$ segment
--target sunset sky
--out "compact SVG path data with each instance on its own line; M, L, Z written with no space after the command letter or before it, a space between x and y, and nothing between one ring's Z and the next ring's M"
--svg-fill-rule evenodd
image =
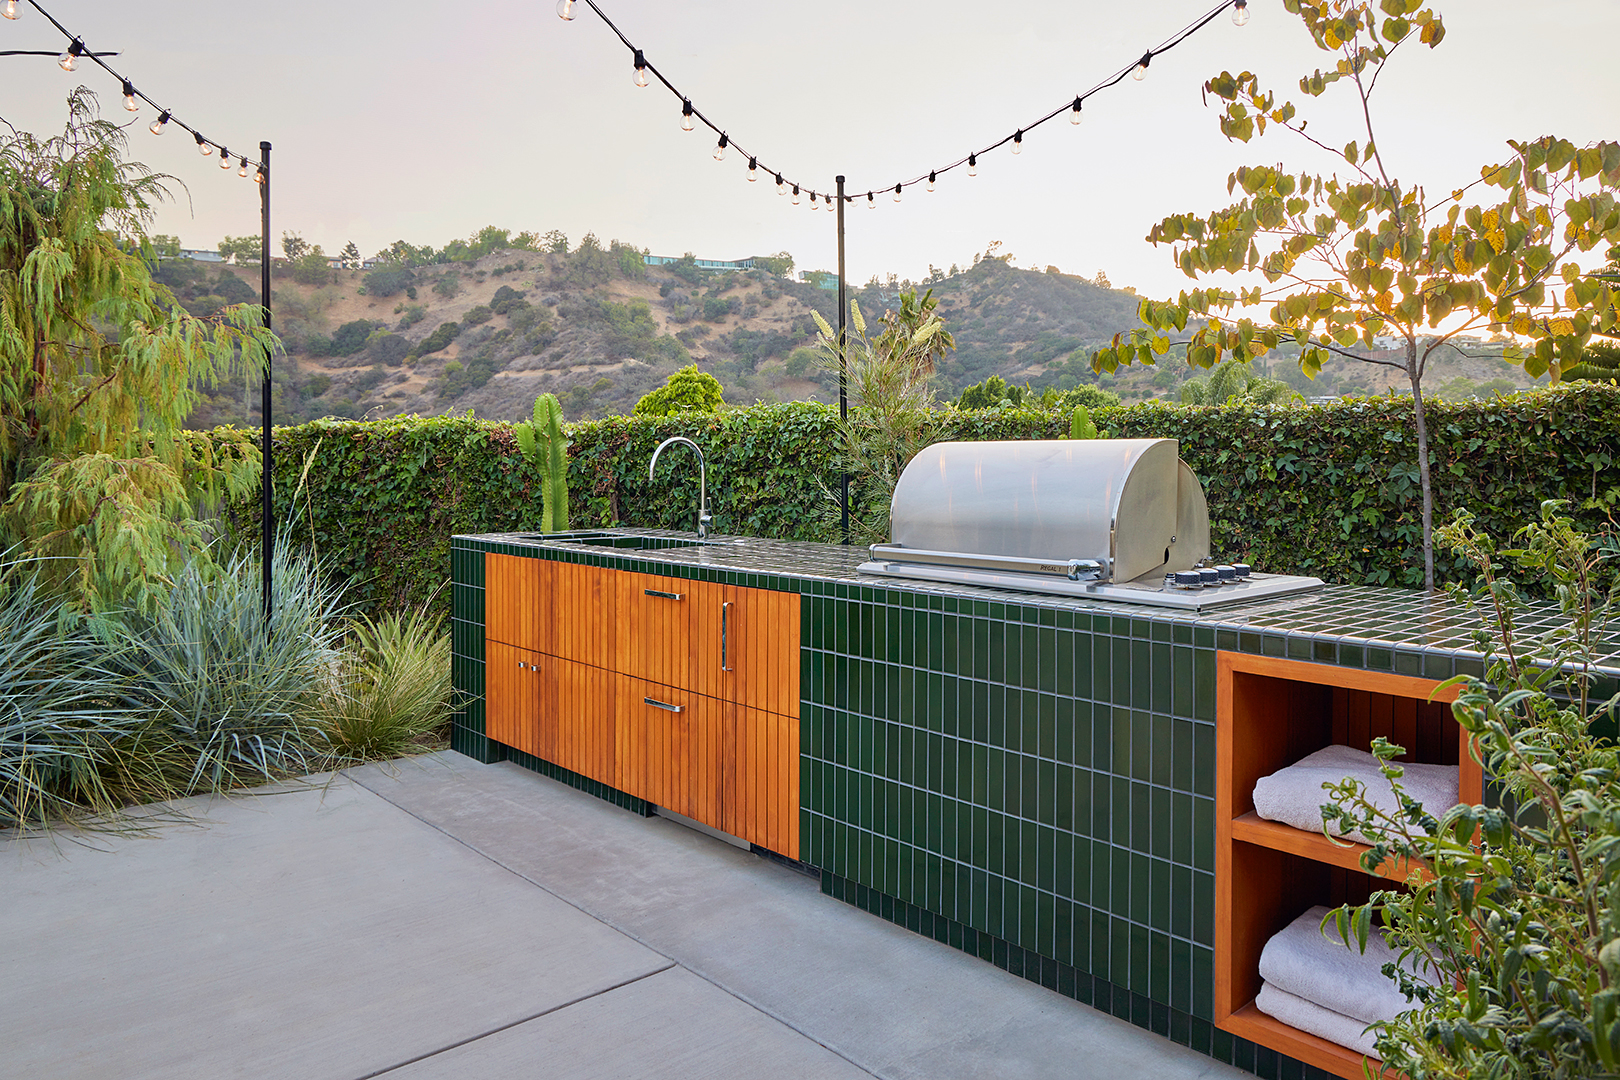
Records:
M49 0L45 7L140 87L207 136L254 157L261 138L274 143L274 234L290 228L333 253L351 239L368 255L396 239L439 245L488 225L619 239L661 254L727 258L789 250L803 269L835 266L834 215L780 199L768 179L746 183L746 158L713 162L714 136L680 131L680 103L661 87L635 88L630 53L584 3L571 23L557 19L554 0L460 4L350 0L345 3ZM829 6L719 0L598 0L629 38L708 115L766 163L821 191L842 171L853 193L905 181L1007 135L1117 71L1210 9L1205 0L873 3ZM1224 141L1200 88L1210 74L1254 70L1311 118L1310 132L1332 146L1367 138L1347 93L1301 102L1296 79L1330 62L1277 0L1251 0L1252 21L1238 29L1224 13L1149 70L1089 100L1081 127L1059 119L1028 135L1020 156L999 149L981 161L977 178L953 171L933 194L909 188L899 206L881 194L875 211L849 210L848 275L858 283L879 272L918 278L1001 241L1022 266L1095 274L1157 294L1187 281L1142 237L1163 214L1223 206L1228 172L1240 163L1282 163L1294 171L1331 169L1330 158L1284 131L1243 146ZM1477 177L1479 165L1505 157L1505 139L1557 134L1579 142L1620 137L1620 69L1611 56L1620 34L1620 5L1608 0L1441 0L1449 35L1438 50L1404 46L1379 84L1374 119L1391 173L1439 193ZM153 226L195 248L259 229L254 186L201 157L185 132L148 133L154 110L143 107L131 131L131 156L184 182ZM107 116L124 120L118 84L87 62L69 76L48 58L0 58L0 116L19 128L45 133L61 126L65 94L79 81L99 92ZM0 21L0 48L63 48L64 38L24 2L18 21Z

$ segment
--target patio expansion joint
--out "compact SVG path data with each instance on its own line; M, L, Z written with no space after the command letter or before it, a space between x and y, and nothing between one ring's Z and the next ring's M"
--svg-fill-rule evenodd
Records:
M881 1077L882 1073L857 1060L844 1051L804 1028L791 1019L737 991L705 973L686 964L645 939L633 930L601 915L564 896L484 850L392 799L345 769L340 774L357 786L539 890L623 935L669 961L665 966L637 977L480 1034L354 1079L367 1080L522 1024L677 967L826 1050L870 1076Z
M672 961L663 966L562 1003L547 1008L505 1024L437 1048L411 1058L359 1076L354 1080L371 1080L449 1051L478 1041L634 984L677 967L676 962Z

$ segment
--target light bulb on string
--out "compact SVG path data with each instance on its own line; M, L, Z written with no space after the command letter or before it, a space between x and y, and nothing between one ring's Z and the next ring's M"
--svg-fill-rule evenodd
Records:
M575 4L575 0L558 0L556 10L559 18L565 21L572 21L574 17L573 9Z
M213 148L201 134L197 133L194 137L199 149L200 154L205 157L212 154Z
M826 198L827 208L828 212L834 212L836 208L833 202L833 197L829 195Z
M718 141L713 157L718 162L724 159L726 149L729 144L728 138L726 134L722 133Z
M967 163L968 165L968 175L972 177L977 175L977 169L976 154L970 153Z
M1070 121L1072 125L1079 125L1082 121L1082 98L1077 96L1074 101L1071 113Z
M139 107L133 85L128 80L124 80L122 84L122 91L124 98L124 106L127 111L132 112L138 111Z
M1015 155L1021 153L1021 149L1023 134L1022 128L1014 134L1011 151Z
M902 196L902 184L897 183L894 189L894 202L898 204L901 202Z
M799 186L795 184L792 188L792 205L800 205L800 190Z
M76 68L78 57L84 54L85 47L79 39L75 38L71 43L68 50L61 54L59 58L59 64L64 71L72 73Z
M786 186L781 175L776 173L775 178L776 187L778 195L786 194Z
M689 132L694 130L693 116L694 112L690 99L683 99L683 105L681 125L682 130Z
M646 64L642 50L636 49L634 59L635 77L634 81L636 86L644 88L649 85L646 69Z
M253 179L256 184L264 184L266 179L262 167L258 167L254 169Z
M927 187L927 191L934 192L937 180L937 174L933 171L931 171L928 178Z
M223 170L229 170L231 167L230 154L227 148L222 148L221 153L220 168Z
M1143 56L1139 62L1132 70L1132 76L1134 80L1141 81L1145 78L1152 58L1152 51L1147 51Z
M248 164L244 156L239 158L239 165L238 176L244 178L248 177Z
M869 191L867 198L868 198L868 210L875 209L875 199L874 197L875 193Z
M751 183L757 181L757 159L750 157L747 176L747 180Z
M4 17L11 20L16 20L18 17L16 0L6 0L3 9L0 9L0 13L3 13Z
M1235 0L1232 12L1232 20L1235 25L1240 27L1246 25L1250 17L1250 13L1248 7L1248 0Z
M169 111L162 111L157 119L149 126L149 130L155 135L161 135L165 126L171 117Z

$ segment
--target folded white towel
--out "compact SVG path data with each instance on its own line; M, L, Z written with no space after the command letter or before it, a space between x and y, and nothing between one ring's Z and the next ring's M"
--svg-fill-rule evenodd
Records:
M1260 977L1277 988L1365 1024L1390 1019L1414 1006L1382 972L1383 964L1394 961L1418 980L1433 984L1433 975L1412 961L1401 963L1398 951L1391 949L1376 926L1369 936L1366 953L1344 943L1330 925L1324 934L1320 926L1330 909L1319 905L1305 912L1267 942L1262 951L1259 967Z
M1373 754L1336 744L1317 751L1298 762L1257 781L1252 795L1257 816L1320 834L1323 830L1322 805L1331 801L1323 784L1335 784L1349 777L1363 782L1368 800L1381 809L1394 814L1400 809L1389 780L1382 776L1378 760ZM1400 781L1406 792L1436 818L1458 803L1458 766L1400 762L1406 772ZM1372 842L1358 832L1342 833L1336 821L1329 831L1360 843Z
M1365 1030L1367 1026L1363 1021L1338 1013L1276 987L1268 982L1263 982L1255 1003L1259 1010L1295 1028L1377 1059L1374 1034Z

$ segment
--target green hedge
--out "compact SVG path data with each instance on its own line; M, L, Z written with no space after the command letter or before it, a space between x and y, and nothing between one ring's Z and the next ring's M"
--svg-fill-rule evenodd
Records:
M1395 397L1314 406L1221 406L1175 409L1150 405L1096 410L1096 425L1116 437L1173 437L1206 487L1215 552L1271 571L1315 574L1331 581L1416 586L1422 582L1420 506L1411 404ZM510 425L463 418L402 418L371 422L321 421L275 431L277 516L293 516L294 539L312 544L369 607L418 603L446 580L449 536L459 532L534 530L540 519L539 477L518 452ZM692 529L696 512L695 466L687 448L671 448L650 483L646 464L659 440L680 433L705 447L716 533L799 539L836 540L819 479L837 487L828 458L837 411L812 402L730 410L700 418L615 417L570 426L571 523L576 527L617 524ZM1544 498L1569 499L1586 529L1598 530L1620 500L1620 387L1586 384L1480 403L1429 403L1437 523L1465 505L1502 539L1533 517ZM937 414L937 439L1057 438L1067 434L1068 416L1031 410L999 409ZM256 529L256 504L234 512L237 527ZM1442 578L1458 578L1463 568L1443 556L1436 563Z

